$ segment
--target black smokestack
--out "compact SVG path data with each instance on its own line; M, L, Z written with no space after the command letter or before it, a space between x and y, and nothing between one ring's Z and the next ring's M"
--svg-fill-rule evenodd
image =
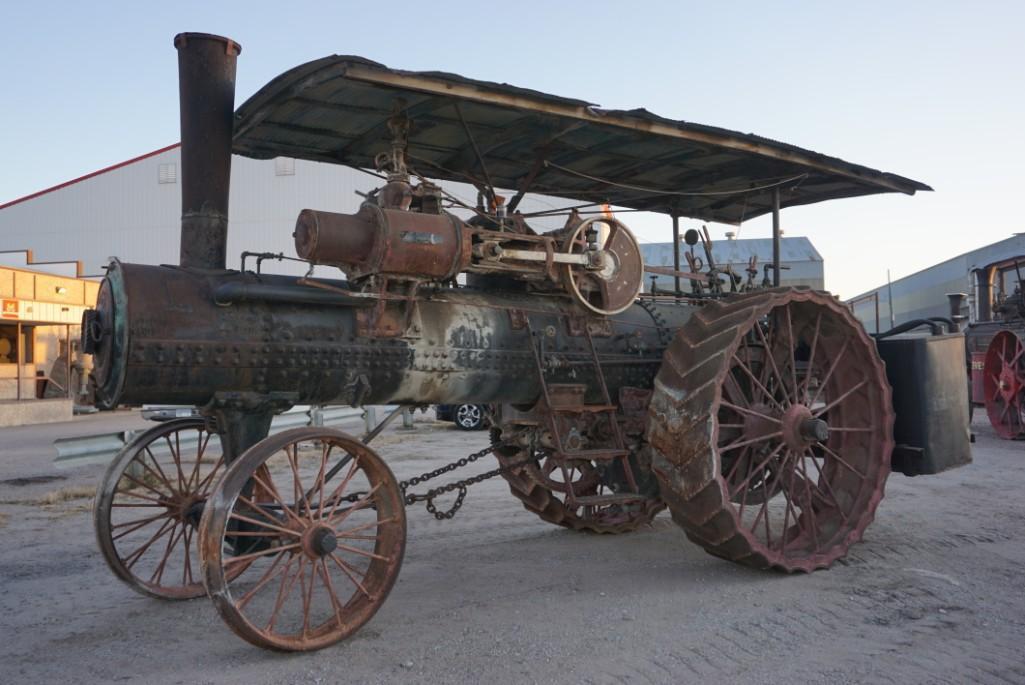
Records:
M225 269L236 63L242 47L226 37L200 33L181 33L175 37L174 44L178 51L180 99L182 176L182 204L180 266L213 269Z

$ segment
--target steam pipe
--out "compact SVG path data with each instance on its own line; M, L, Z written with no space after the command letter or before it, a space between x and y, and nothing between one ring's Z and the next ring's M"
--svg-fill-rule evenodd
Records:
M246 302L271 302L289 304L335 305L362 307L375 305L375 300L337 292L297 285L263 284L247 283L236 281L228 281L218 286L213 293L216 304L224 306Z
M181 132L182 199L180 266L218 270L226 269L226 251L236 63L241 50L240 45L229 38L203 33L181 33L175 37L174 44L178 52Z

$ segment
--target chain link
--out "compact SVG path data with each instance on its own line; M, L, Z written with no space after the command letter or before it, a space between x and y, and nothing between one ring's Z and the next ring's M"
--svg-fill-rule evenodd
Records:
M483 473L431 489L422 494L413 494L407 493L408 488L415 486L461 467L467 466L500 448L510 446L505 443L499 443L478 451L432 471L426 472L418 476L399 482L405 504L411 505L421 501L425 502L426 509L438 520L451 519L462 506L466 495L468 486L476 484L536 461L537 457L529 457ZM437 497L454 490L458 490L455 502L448 510L439 511L434 502Z

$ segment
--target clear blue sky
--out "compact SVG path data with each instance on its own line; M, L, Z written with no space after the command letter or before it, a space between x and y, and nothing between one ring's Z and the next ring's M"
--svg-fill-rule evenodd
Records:
M926 182L936 193L843 200L783 211L783 227L789 235L809 235L825 258L827 287L848 298L885 280L887 267L898 277L967 250L1025 230L1016 207L1025 179L1025 38L1025 2L642 2L518 2L514 3L424 2L278 2L6 2L2 8L0 142L0 203L178 140L177 65L171 37L182 30L228 35L241 43L237 103L279 73L302 62L334 53L358 54L398 68L447 70L480 79L501 81L620 108L644 107L661 115L756 133ZM644 241L665 240L669 229L667 218L624 215ZM769 224L762 218L743 225L741 237L769 236ZM711 225L713 237L733 228Z

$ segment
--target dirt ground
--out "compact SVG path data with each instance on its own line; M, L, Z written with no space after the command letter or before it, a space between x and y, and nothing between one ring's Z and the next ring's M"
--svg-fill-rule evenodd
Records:
M691 682L762 683L1025 683L1025 443L1003 442L977 417L974 465L942 475L912 479L894 475L867 539L830 570L796 576L754 571L713 558L688 541L664 513L647 529L623 536L598 536L555 529L523 509L498 479L473 487L455 520L438 522L418 506L409 510L409 541L400 579L379 614L349 641L313 654L285 655L261 651L232 635L205 598L177 604L139 597L111 575L97 551L91 524L89 495L103 468L98 465L55 472L47 429L0 431L0 444L20 446L0 461L0 478L59 474L63 480L29 484L0 482L0 683L390 683L647 683ZM428 470L485 445L486 433L463 434L447 424L420 421L414 432L388 431L376 445L401 479Z

